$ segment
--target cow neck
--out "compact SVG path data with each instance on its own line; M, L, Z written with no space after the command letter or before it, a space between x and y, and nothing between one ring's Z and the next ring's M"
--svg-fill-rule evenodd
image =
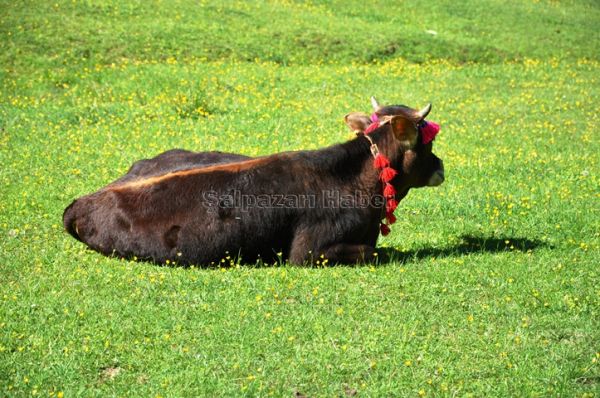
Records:
M395 138L389 124L383 125L372 125L364 132L363 137L368 140L372 157L371 167L378 171L378 183L381 187L382 195L385 199L385 211L380 224L380 231L383 236L389 235L390 230L390 226L397 221L394 212L398 205L396 198L396 191L391 182L398 173L394 167L400 164L400 155L401 151L398 142Z
M393 134L393 132L389 123L386 123L373 129L371 126L371 132L359 133L359 137L365 137L369 143L376 144L378 149L381 154L389 159L392 167L397 167L400 162L402 149L400 144ZM371 160L374 158L371 155Z

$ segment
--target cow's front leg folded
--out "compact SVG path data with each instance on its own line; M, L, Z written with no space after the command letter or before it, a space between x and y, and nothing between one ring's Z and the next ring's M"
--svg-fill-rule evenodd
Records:
M297 246L293 248L290 254L290 262L294 264L317 263L342 264L351 264L372 262L376 257L376 252L374 247L364 244L336 243L323 248L314 249L312 250L305 246Z
M352 264L357 263L367 263L372 262L375 258L375 248L371 246L363 244L357 244L339 243L331 246L320 252L319 258L322 256L330 263Z

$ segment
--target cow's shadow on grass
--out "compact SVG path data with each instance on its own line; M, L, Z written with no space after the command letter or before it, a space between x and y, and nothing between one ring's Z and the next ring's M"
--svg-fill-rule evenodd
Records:
M459 238L459 243L450 246L437 248L431 247L427 247L403 251L392 247L377 247L378 260L376 262L381 265L392 263L400 263L431 258L457 257L473 254L511 252L519 252L524 253L532 251L540 247L549 247L550 245L541 241L517 237L489 237L464 235ZM157 263L149 259L137 259L137 261L146 261L159 266L193 268L221 269L224 265L216 266L181 265L173 261L169 264ZM261 268L266 267L280 266L289 263L285 262L265 262L261 261L254 263L245 263L240 260L240 264L244 264L249 267ZM339 266L351 267L373 265L371 262L361 262L354 264L335 264Z
M473 254L509 252L520 252L524 253L532 251L540 247L548 246L546 243L536 240L518 237L487 237L479 236L465 235L460 237L460 243L451 246L438 248L428 247L403 251L393 248L378 248L378 253L380 257L380 263L401 262L431 258L439 258L463 256Z

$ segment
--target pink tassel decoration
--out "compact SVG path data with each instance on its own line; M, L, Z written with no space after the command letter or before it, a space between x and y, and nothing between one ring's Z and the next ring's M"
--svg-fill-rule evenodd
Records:
M426 121L424 126L419 130L421 130L422 140L423 144L427 144L433 140L440 130L440 126L436 123L434 122Z

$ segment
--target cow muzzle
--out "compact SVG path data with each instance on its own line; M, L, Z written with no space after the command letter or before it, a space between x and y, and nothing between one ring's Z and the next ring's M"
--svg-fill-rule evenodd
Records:
M441 185L444 181L445 180L443 163L440 159L440 166L430 177L428 181L427 186L431 186L432 187Z

